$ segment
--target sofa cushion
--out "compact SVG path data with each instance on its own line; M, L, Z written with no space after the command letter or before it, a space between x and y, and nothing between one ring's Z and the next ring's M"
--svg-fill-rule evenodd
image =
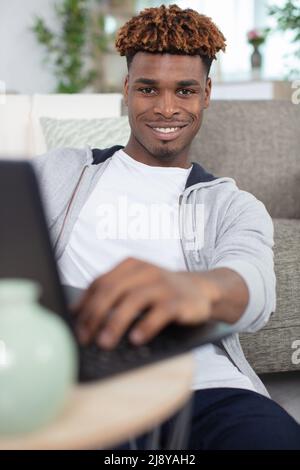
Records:
M300 220L274 219L274 234L275 244L274 251L275 269L277 281L277 303L276 312L272 315L270 320L264 328L256 333L241 335L241 343L246 356L250 363L258 373L264 373L284 371L300 370L300 255Z
M212 101L209 108L205 111L202 128L192 143L190 154L191 160L197 161L209 171L218 176L228 176L235 179L239 187L252 193L265 204L272 217L295 218L300 218L300 106L284 101Z
M128 119L125 115L121 117L98 119L55 119L47 117L41 117L40 121L48 151L54 148L63 147L74 147L81 148L88 145L95 148L103 148L110 147L114 145L125 145L129 139L130 129Z
M83 94L65 94L33 95L32 100L31 122L32 144L32 154L34 155L43 153L47 150L40 122L40 117L45 116L55 119L85 119L90 120L117 117L121 115L121 106L122 94L118 93L90 94L81 93Z

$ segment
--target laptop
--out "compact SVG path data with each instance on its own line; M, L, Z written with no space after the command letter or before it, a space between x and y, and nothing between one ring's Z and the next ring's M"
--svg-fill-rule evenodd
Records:
M63 319L74 336L78 348L79 366L79 382L98 380L190 351L205 344L218 341L234 332L232 326L219 322L208 322L199 326L185 326L173 324L169 325L151 341L144 345L136 346L129 342L127 332L114 350L104 350L94 343L83 346L79 343L75 333L76 317L69 310L69 306L79 299L83 291L71 286L62 286L52 244L48 230L39 184L32 164L26 160L0 160L0 278L22 278L31 279L38 282L42 290L40 303Z

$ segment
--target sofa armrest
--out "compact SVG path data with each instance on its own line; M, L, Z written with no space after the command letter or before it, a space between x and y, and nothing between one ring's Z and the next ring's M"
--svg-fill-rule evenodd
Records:
M13 157L23 158L28 156L30 153L30 121L31 99L30 95L5 95L5 104L0 105L0 157L8 158Z
M300 220L292 219L274 219L274 236L275 242L274 253L275 269L277 281L277 307L270 320L264 328L253 334L240 334L241 343L246 357L257 373L264 373L300 370L300 248Z

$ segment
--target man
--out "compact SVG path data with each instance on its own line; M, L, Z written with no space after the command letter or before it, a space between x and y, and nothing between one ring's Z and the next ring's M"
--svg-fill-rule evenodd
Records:
M35 162L44 190L49 212L49 225L55 244L56 254L64 283L88 289L75 311L78 316L78 332L81 342L97 341L102 348L114 348L128 328L130 340L136 344L146 343L171 322L186 325L196 325L211 319L224 321L234 325L237 331L253 332L263 327L275 309L275 280L273 262L273 228L271 219L262 203L250 194L239 190L232 179L214 177L197 164L189 164L188 153L192 141L200 128L204 111L209 105L211 89L210 66L218 51L225 50L225 38L210 19L190 9L183 10L174 5L147 9L120 28L116 43L119 53L126 56L128 69L124 90L131 130L130 138L125 148L118 146L101 151L61 149L39 158ZM192 426L188 445L189 449L277 449L300 448L300 428L290 416L269 398L266 390L245 359L238 340L235 335L218 344L212 344L195 351L198 369L193 382L194 396ZM169 222L163 234L159 232L161 221L155 209L168 206ZM142 205L144 217L142 223L134 225L127 213L136 215L136 204ZM104 207L115 218L108 229L101 221ZM133 328L129 327L142 310L147 311ZM168 421L162 427L164 441L170 425ZM160 233L153 236L153 228ZM143 446L143 438L137 442Z

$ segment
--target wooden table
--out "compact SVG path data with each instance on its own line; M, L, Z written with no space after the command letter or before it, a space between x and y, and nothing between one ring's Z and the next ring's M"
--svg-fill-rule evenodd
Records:
M72 449L105 448L115 446L131 437L148 431L177 411L187 401L191 394L191 384L194 367L193 355L189 353L148 366L104 380L87 385L76 385L72 391L68 404L60 417L49 426L36 432L13 438L0 438L0 450L9 449Z

